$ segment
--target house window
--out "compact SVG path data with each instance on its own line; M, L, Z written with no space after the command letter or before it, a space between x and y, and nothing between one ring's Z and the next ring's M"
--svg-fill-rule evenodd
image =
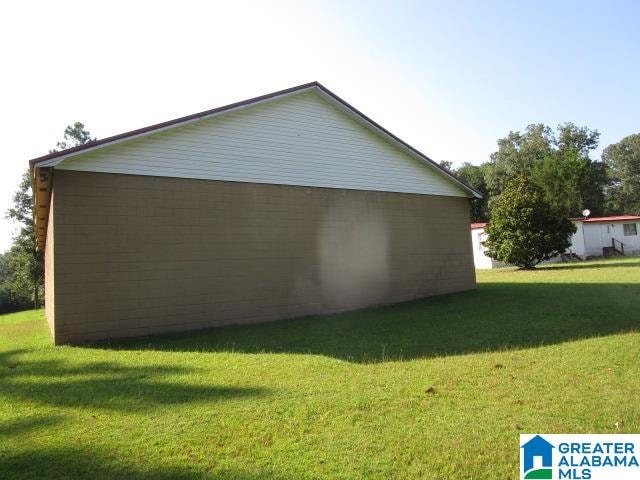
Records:
M628 224L623 224L623 230L624 236L633 236L637 235L637 224L635 223L632 223Z

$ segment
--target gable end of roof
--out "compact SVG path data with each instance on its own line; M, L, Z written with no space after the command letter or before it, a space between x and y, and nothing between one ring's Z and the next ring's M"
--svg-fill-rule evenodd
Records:
M401 149L460 187L474 198L482 198L482 194L421 152L390 132L354 107L318 82L315 81L223 106L174 119L116 135L32 159L29 163L31 168L37 167L54 166L65 159L117 143L152 134L160 131L185 125L231 111L307 91L316 90L326 98Z

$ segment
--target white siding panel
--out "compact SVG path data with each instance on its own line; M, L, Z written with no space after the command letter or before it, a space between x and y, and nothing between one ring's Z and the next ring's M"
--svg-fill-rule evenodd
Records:
M441 172L406 153L395 145L365 127L314 92L307 92L165 131L82 154L64 160L55 168L84 171L292 185L468 197L468 193Z

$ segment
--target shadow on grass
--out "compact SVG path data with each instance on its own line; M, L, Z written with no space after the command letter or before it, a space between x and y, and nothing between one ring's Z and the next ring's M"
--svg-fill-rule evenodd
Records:
M221 401L241 397L264 395L268 393L264 388L188 384L183 382L180 377L195 370L183 366L171 365L131 366L110 362L69 362L57 360L30 360L24 349L0 353L0 391L2 395L18 400L32 400L59 407L75 407L125 411L144 411L159 406L204 401Z
M70 448L59 448L28 451L0 457L0 478L5 479L94 479L153 480L198 480L203 479L248 480L284 480L285 477L264 471L254 471L250 472L225 470L216 472L209 472L186 465L181 467L168 465L145 467L144 463L131 464L123 462L123 455L115 453L111 455L101 452Z
M640 295L640 284L615 284L501 283L480 283L478 290L436 297L390 306L321 317L312 317L255 325L226 327L202 331L100 344L94 347L111 349L261 353L308 353L328 356L349 361L368 363L420 358L516 348L523 348L640 330L640 317L637 306Z
M9 437L19 435L30 434L41 429L45 429L50 428L59 424L63 421L63 416L44 416L40 415L24 418L19 418L7 421L0 422L0 438L5 437Z

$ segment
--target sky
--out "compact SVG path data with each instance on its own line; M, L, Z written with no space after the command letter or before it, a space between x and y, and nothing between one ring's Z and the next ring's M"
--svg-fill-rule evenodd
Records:
M308 82L317 80L402 139L438 161L483 163L496 148L496 141L512 130L523 130L528 124L542 122L552 126L568 121L601 131L601 143L593 158L599 158L602 148L640 130L640 2L630 1L374 1L204 1L46 1L3 2L0 9L0 130L2 137L0 188L0 212L3 218L28 160L46 153L61 139L65 126L80 120L99 138ZM0 252L9 247L15 227L4 218L0 219Z

